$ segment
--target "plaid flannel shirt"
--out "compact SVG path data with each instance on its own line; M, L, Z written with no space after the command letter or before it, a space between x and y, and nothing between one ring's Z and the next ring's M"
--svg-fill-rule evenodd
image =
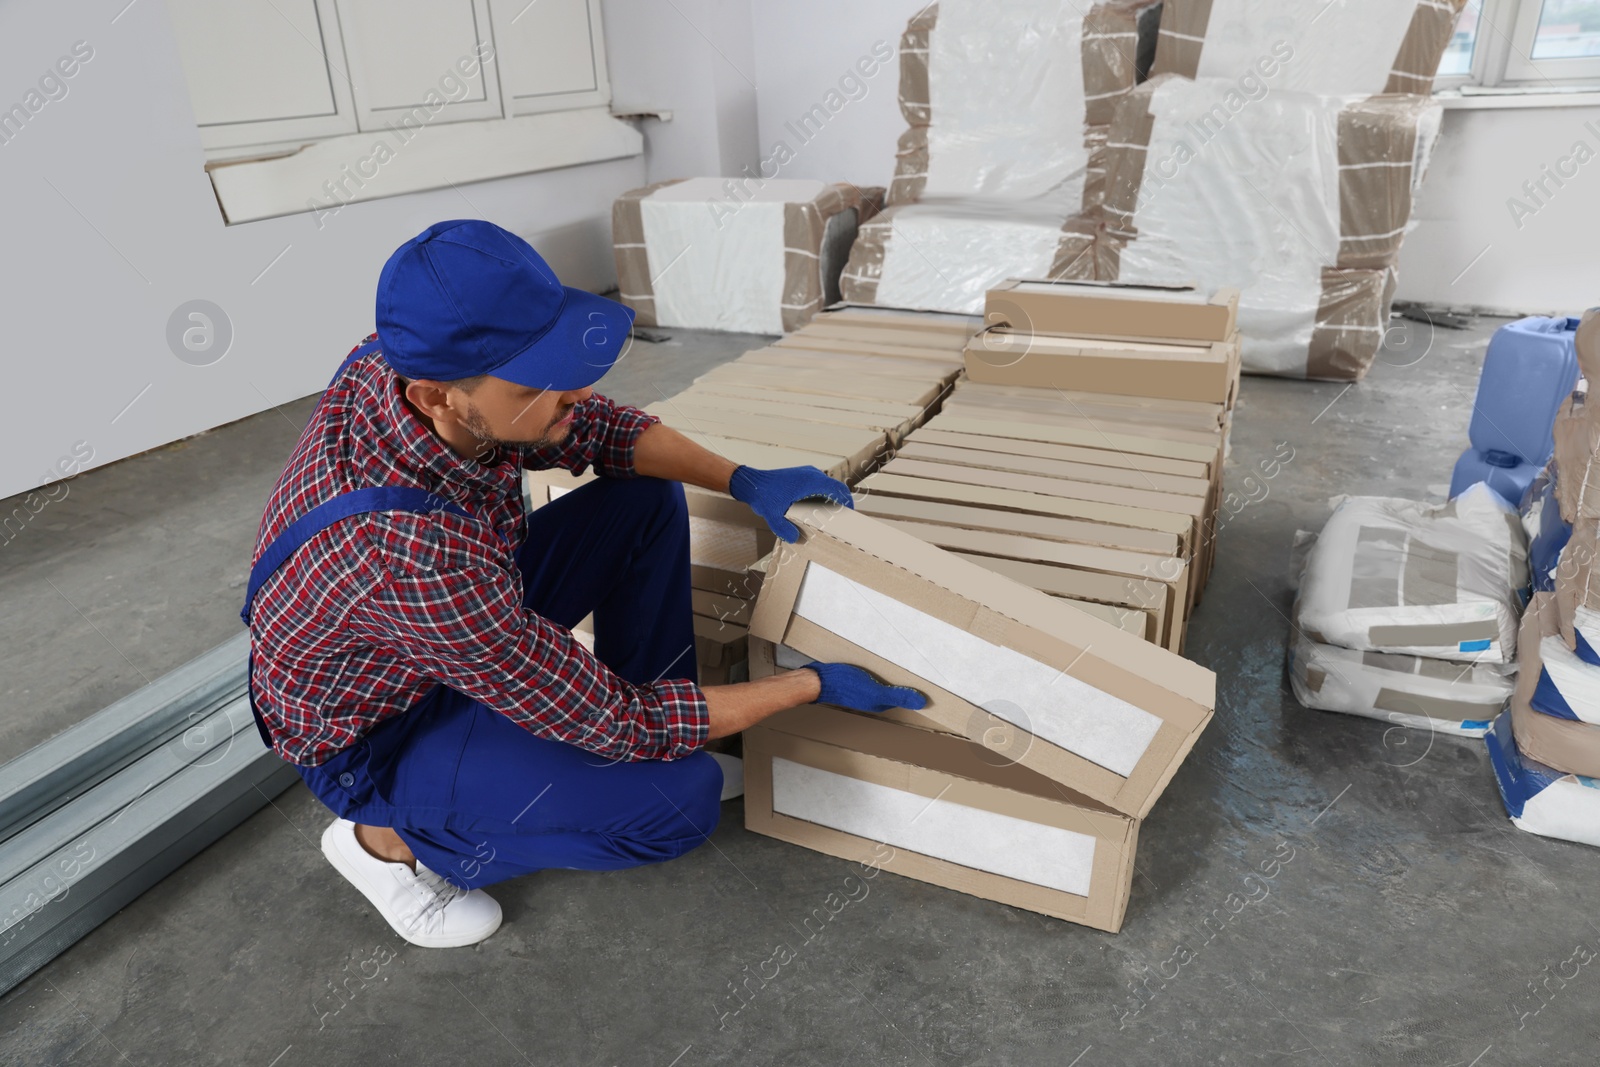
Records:
M390 716L402 714L440 682L511 718L533 733L620 760L673 759L704 745L709 721L702 691L686 679L636 685L619 678L576 641L569 630L524 608L522 579L513 554L526 533L521 468L593 469L603 477L633 477L635 441L656 418L598 395L576 406L567 439L547 450L501 448L490 464L459 457L422 424L402 400L398 379L379 353L354 362L324 393L267 503L255 555L296 518L340 492L367 486L417 486L462 506L473 518L447 513L372 512L344 519L315 535L260 588L251 612L254 695L279 754L294 764L318 765Z

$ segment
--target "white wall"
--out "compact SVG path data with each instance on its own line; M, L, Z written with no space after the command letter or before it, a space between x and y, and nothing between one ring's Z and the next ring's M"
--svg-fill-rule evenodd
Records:
M875 0L865 3L842 0L816 0L801 4L754 1L754 49L758 79L759 142L762 160L772 160L775 143L782 141L795 157L781 169L781 176L886 186L894 174L896 141L906 125L898 107L898 48L907 20L926 5L926 0ZM866 92L848 100L816 135L803 142L788 126L822 101L831 88L880 42L895 51L895 57L866 82Z
M604 0L608 66L613 85L613 110L668 108L674 113L670 122L645 121L647 181L733 173L756 162L757 61L752 46L751 0Z
M1512 312L1576 314L1600 303L1600 107L1447 110L1436 152L1416 207L1417 227L1407 236L1399 262L1398 298ZM1549 195L1535 190L1543 207L1523 190L1523 182L1540 180L1546 164L1554 170L1566 156L1572 160L1562 166L1575 176L1545 183ZM1536 213L1514 219L1507 202L1514 197ZM1580 140L1594 158L1579 166L1572 152Z
M9 223L0 250L0 321L8 402L0 438L0 498L33 489L79 441L93 451L92 467L170 442L321 389L342 355L373 327L373 295L378 271L391 250L432 222L453 217L486 217L530 239L569 283L600 291L616 284L610 248L610 206L617 194L646 182L645 160L634 158L345 206L318 226L309 213L225 228L203 169L203 156L167 12L160 0L57 3L50 0L13 0L0 6L0 105L7 108L77 40L87 41L95 54L68 82L68 95L47 103L0 152L0 185ZM608 0L605 14L614 49L608 57L617 101L674 108L674 124L646 123L655 164L675 173L714 173L754 157L754 88L704 57L686 66L682 57L710 51L703 38L669 5L652 0ZM166 322L177 305L199 297L222 307L235 334L228 355L208 367L185 364L167 348ZM746 0L675 0L707 28L748 74L751 63Z

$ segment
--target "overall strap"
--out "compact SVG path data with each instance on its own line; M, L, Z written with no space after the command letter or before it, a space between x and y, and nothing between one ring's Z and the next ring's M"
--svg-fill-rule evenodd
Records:
M330 381L330 387L344 372L348 367L358 360L381 349L381 344L376 339L359 347L348 355L341 364Z
M471 514L463 508L421 488L401 486L382 486L351 490L325 501L298 518L274 538L262 553L251 570L241 617L248 626L252 601L262 585L311 537L344 518L372 511L404 511L427 513L443 510L470 518ZM357 351L351 358L363 354Z

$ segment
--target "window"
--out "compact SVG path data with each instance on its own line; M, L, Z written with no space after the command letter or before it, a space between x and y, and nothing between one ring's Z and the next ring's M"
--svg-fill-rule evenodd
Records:
M1440 66L1436 86L1472 92L1535 91L1567 91L1600 87L1600 0L1470 0L1460 16Z
M347 203L464 182L641 154L639 131L612 116L598 0L209 0L167 0L213 186L228 223L315 211L319 222Z

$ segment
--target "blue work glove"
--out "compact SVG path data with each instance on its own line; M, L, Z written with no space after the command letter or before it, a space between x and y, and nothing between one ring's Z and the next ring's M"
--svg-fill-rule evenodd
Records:
M817 702L868 712L882 712L896 707L921 711L926 705L926 699L921 693L907 687L884 685L863 669L849 664L813 662L805 665L817 673L821 681L821 691Z
M761 470L739 465L731 477L729 491L733 498L747 504L754 512L765 520L776 536L792 544L798 539L798 528L784 517L790 506L798 501L820 497L853 508L852 497L848 486L811 466L793 467L774 470Z

